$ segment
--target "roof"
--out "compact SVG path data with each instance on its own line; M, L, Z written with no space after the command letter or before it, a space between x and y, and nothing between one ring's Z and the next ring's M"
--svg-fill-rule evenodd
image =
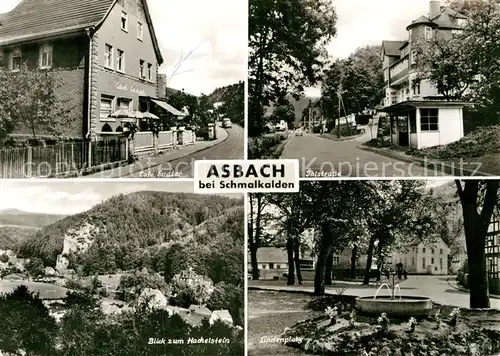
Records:
M104 21L111 10L118 0L22 0L14 9L9 12L4 14L0 14L0 43L10 43L15 41L20 42L68 32L81 31L85 29L94 27L96 31ZM163 59L150 14L147 0L142 0L146 21L148 24L155 52L159 65L163 64Z
M471 103L461 102L456 101L434 100L410 100L402 102L380 109L381 112L394 113L401 112L420 107L455 107L461 107L473 105Z
M413 21L408 27L407 25L407 30L417 25L423 24L445 29L460 29L463 27L456 23L456 19L468 19L467 17L448 7L442 6L439 14L431 18L425 16L421 16L417 19Z
M424 24L431 25L435 25L428 17L424 16L421 16L417 19L412 21L412 22L407 28L407 30L412 27L416 25Z
M62 29L80 28L84 28L91 25L97 25L105 16L115 1L114 0L24 0L11 11L3 16L0 28L0 38L3 40L24 36L29 36Z
M213 313L213 315L221 319L228 319L232 320L232 318L228 310L215 310Z
M288 259L286 251L282 248L274 247L262 247L257 250L257 259L258 263L288 263Z
M387 56L395 56L399 57L401 54L400 52L400 48L408 42L406 41L388 41L386 40L382 42L382 49L383 53Z
M211 316L212 312L211 310L204 306L191 305L188 310L192 313L196 313L197 314L206 316L207 318Z

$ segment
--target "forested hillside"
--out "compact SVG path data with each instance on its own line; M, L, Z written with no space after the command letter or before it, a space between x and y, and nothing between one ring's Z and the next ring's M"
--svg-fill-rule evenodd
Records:
M47 266L55 266L57 257L63 250L64 237L70 229L83 238L90 238L93 242L85 252L68 256L72 268L79 270L88 276L97 273L109 273L146 267L152 270L165 273L165 279L190 265L199 273L209 276L215 283L223 281L237 284L243 274L243 201L220 196L211 196L157 192L140 192L132 194L116 196L86 212L67 217L37 232L20 247L20 255L24 257L40 257ZM94 236L84 236L83 227L89 225L94 227L90 233Z
M244 82L240 82L238 83L218 88L216 88L208 97L208 102L212 104L219 102L225 102L221 109L221 112L229 118L235 123L241 126L244 126Z

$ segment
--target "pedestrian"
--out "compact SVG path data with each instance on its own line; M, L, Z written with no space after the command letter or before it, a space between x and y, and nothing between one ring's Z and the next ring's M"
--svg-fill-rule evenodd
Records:
M408 272L405 267L403 274L404 276L405 281L408 277Z

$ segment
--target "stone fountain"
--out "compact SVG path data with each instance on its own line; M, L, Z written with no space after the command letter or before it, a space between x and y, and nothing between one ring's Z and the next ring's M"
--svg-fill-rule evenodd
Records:
M392 272L392 286L385 282L378 288L374 296L362 297L355 298L355 309L362 313L372 315L380 315L385 312L388 316L399 317L405 317L409 316L420 317L428 315L432 309L432 301L429 297L401 295L401 290L399 286L395 281L396 272ZM390 295L377 296L384 287L388 289ZM398 293L398 298L396 295L396 290Z

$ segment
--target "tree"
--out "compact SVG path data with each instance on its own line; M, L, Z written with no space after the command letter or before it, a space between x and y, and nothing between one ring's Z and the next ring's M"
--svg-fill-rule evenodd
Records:
M5 263L7 263L9 260L9 256L6 254L1 254L0 257L0 262Z
M425 182L419 181L374 181L369 183L373 189L368 197L371 208L365 216L367 228L370 235L367 253L367 262L363 284L369 284L370 274L374 255L378 257L378 268L381 268L389 252L396 248L400 248L415 239L424 240L431 242L438 230L440 222L436 218L435 214L437 201L425 188Z
M359 113L368 108L373 108L380 103L383 97L382 89L384 84L381 59L380 54L381 50L380 46L368 46L359 48L346 59L337 60L330 65L325 72L322 84L321 106L323 113L327 118L334 119L338 119L340 111L341 116ZM338 95L339 90L342 90L342 100L340 103Z
M44 275L44 264L42 259L37 257L33 257L28 263L26 263L25 267L29 274L34 277L38 277Z
M290 102L286 101L275 107L272 114L270 118L270 121L274 123L278 123L282 120L284 121L290 126L294 123L295 119L295 113L293 105Z
M259 248L266 245L265 233L263 229L266 223L267 218L266 209L268 206L268 202L264 194L259 193L249 194L249 216L247 224L248 224L248 241L250 253L250 258L252 269L252 280L259 280L259 273L257 257L257 252Z
M305 87L313 84L317 81L323 65L326 52L325 46L335 34L336 15L332 3L328 0L297 0L273 1L250 0L249 6L249 134L252 138L258 136L264 131L264 107L268 106L270 102L287 96L292 93L297 99L303 92Z
M29 69L25 63L19 72L4 71L0 71L0 82L3 84L0 88L0 96L2 100L0 104L0 137L10 133L16 128L24 128L29 130L35 141L39 132L42 131L47 134L56 135L60 135L67 121L67 115L72 108L68 107L67 103L57 99L56 91L60 89L62 85L57 78L57 73L50 70Z
M0 349L6 352L17 354L18 350L22 350L28 354L33 355L55 355L56 351L55 346L58 333L58 327L56 321L50 316L49 312L37 295L29 291L26 286L22 285L15 289L12 293L0 296L0 314L2 317L3 326L0 330Z
M494 209L497 205L499 181L495 180L482 181L476 180L467 180L465 181L455 180L457 191L462 208L469 268L470 300L470 308L490 308L490 303L488 293L488 278L486 266L485 248L486 246L486 237Z

